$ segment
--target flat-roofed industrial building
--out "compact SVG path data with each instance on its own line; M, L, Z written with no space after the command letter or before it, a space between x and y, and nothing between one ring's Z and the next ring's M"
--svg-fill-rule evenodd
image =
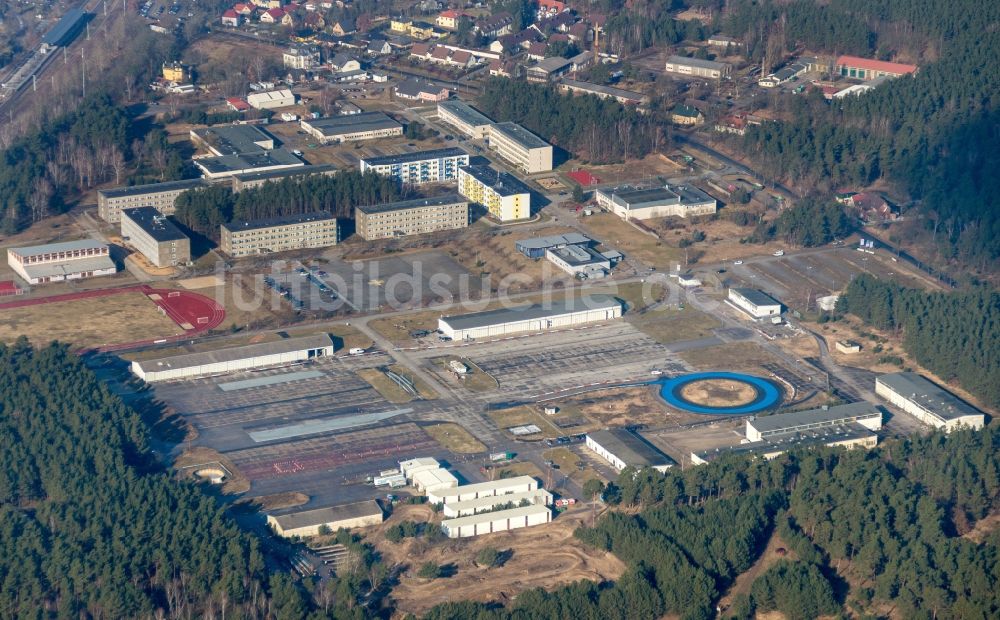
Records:
M249 173L233 175L232 180L232 190L237 193L243 190L259 187L269 182L277 183L289 178L300 180L305 176L316 175L333 176L338 169L332 165L306 165L304 166L266 172Z
M533 491L539 488L538 481L534 478L527 475L491 481L435 490L427 493L428 502L432 504L445 504L466 501L486 497L501 496L506 494Z
M310 213L273 218L224 224L220 228L220 250L230 256L241 257L293 250L329 247L337 244L340 240L340 228L337 219L327 212Z
M470 138L477 139L485 139L489 137L490 127L493 121L468 104L460 101L444 101L438 103L437 109L440 120L454 127Z
M458 168L469 164L469 154L460 148L452 147L394 155L360 158L360 172L374 172L383 176L391 177L404 184L420 184L436 182L453 181L457 178Z
M399 467L400 471L407 480L411 480L414 474L420 471L439 468L440 464L437 460L431 457L418 457L399 462Z
M442 531L450 538L459 538L475 536L539 525L551 522L552 516L551 509L547 506L540 504L493 512L481 513L453 519L444 520L441 524Z
M489 130L489 147L501 157L529 174L553 170L553 149L551 145L522 126L512 122L503 122L492 125Z
M665 65L665 70L670 73L674 73L682 75L715 79L729 78L731 76L732 66L726 63L694 58L683 57L674 55L668 58Z
M615 298L604 295L593 295L588 297L537 304L479 312L462 315L440 317L438 324L441 333L455 340L496 337L529 332L540 332L548 330L616 319L622 316L622 303Z
M528 218L531 214L531 196L530 189L513 175L486 166L470 165L459 168L458 179L458 189L460 194L471 201L483 206L491 216L500 221L505 222Z
M143 255L154 265L161 268L186 264L191 261L190 240L175 224L153 207L140 207L123 210L121 220L121 234L125 241Z
M191 179L100 190L98 192L98 214L100 218L110 223L117 223L121 221L121 213L122 209L149 206L156 208L163 215L172 215L175 211L175 200L182 193L189 190L209 186L204 179Z
M365 206L361 205L355 207L356 233L365 240L390 238L464 228L469 225L469 202L456 192L431 198L423 198L378 205Z
M671 187L636 188L629 186L599 189L595 193L595 199L598 205L626 220L635 219L642 220L672 216L687 217L716 214L718 201L694 186L678 186Z
M984 413L920 375L912 372L900 372L880 376L876 378L875 390L876 394L924 423L948 432L960 428L982 429L985 422Z
M301 119L300 124L305 131L324 144L385 138L403 135L403 126L383 112L365 112L360 114L344 115L314 119Z
M565 245L546 249L546 258L564 272L581 279L597 279L605 277L611 270L611 260L586 245Z
M842 405L757 417L746 422L746 437L749 441L754 442L793 432L814 431L857 423L873 431L881 430L883 414L881 410L876 406L866 402L858 402Z
M203 128L190 129L190 138L194 144L206 150L215 156L233 155L249 153L257 153L272 150L276 147L273 136L256 125L244 124L240 125L222 125Z
M664 472L675 464L673 460L635 434L625 429L609 429L590 432L586 437L586 446L610 463L619 471L629 467L639 468L650 467L660 472Z
M115 274L117 270L110 254L108 245L91 239L80 240L7 249L8 265L29 284L39 284Z
M267 515L267 523L277 535L284 537L309 537L319 535L324 528L334 533L340 529L351 529L378 525L384 521L384 513L376 500L366 501L275 515L271 514Z
M555 235L525 239L515 241L515 248L527 257L535 259L543 258L547 250L554 248L565 246L585 246L590 247L593 242L591 238L579 233L567 233L559 235Z
M540 488L535 490L497 495L444 504L442 512L446 518L457 518L494 510L498 507L507 504L513 504L513 507L518 507L523 501L533 505L543 505L548 506L552 504L552 493Z
M746 313L755 319L780 316L783 309L782 304L768 295L756 289L744 288L729 288L727 302Z
M641 93L603 85L563 78L559 84L559 89L565 92L569 92L577 94L587 94L596 96L601 99L613 99L624 105L639 105L648 103L649 97Z
M205 178L214 180L223 179L239 175L263 173L305 167L305 162L296 155L286 149L274 149L274 150L197 158L192 161L200 170Z
M283 339L277 341L149 360L139 360L131 362L131 372L148 383L228 373L300 362L334 355L334 344L326 333L309 336Z
M878 435L865 426L856 422L806 431L797 431L775 435L760 441L744 443L691 453L692 464L697 465L705 464L729 455L751 454L770 460L790 450L821 446L834 447L871 449L878 444Z

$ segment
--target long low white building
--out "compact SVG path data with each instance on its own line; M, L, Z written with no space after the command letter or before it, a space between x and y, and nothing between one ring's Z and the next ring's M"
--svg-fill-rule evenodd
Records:
M732 305L745 312L754 318L760 318L780 316L783 309L781 303L764 293L755 289L745 288L730 288L728 292L727 301Z
M220 374L286 364L333 355L335 346L327 334L315 335L198 353L187 354L152 360L135 361L131 362L131 370L138 377L148 383Z
M446 504L506 494L533 491L539 488L537 480L530 476L520 476L480 483L459 486L454 488L434 490L427 493L428 502L432 504Z
M857 402L843 405L757 417L746 422L746 437L749 441L754 442L780 435L795 432L817 431L832 427L857 423L874 432L882 428L882 411L875 405L865 402Z
M415 474L420 471L435 469L441 468L439 462L435 459L431 457L416 457L416 458L400 461L399 464L400 472L405 476L408 481L412 479Z
M626 186L598 189L594 193L595 200L599 206L626 220L636 219L643 220L673 216L684 218L717 213L718 201L697 187L677 185L672 187L668 186L645 188Z
M604 295L595 295L585 298L479 312L463 315L440 317L439 328L444 335L456 340L503 336L516 333L535 332L621 318L623 305L615 298Z
M674 461L641 438L625 429L597 430L586 435L586 446L610 463L619 471L629 467L641 468L651 467L663 473L674 465Z
M531 491L491 496L445 504L442 511L445 518L457 518L494 510L497 507L512 503L514 507L520 507L521 502L525 501L533 505L543 505L548 506L552 504L552 494L544 489L538 489Z
M928 425L950 432L963 427L978 430L983 428L985 422L984 413L920 375L912 372L899 372L876 377L875 393L879 396Z
M111 258L108 245L91 239L7 249L8 265L30 285L116 274L116 266Z
M442 531L450 538L458 538L475 536L543 524L551 522L552 516L551 509L547 506L540 504L493 512L481 513L443 521L441 525Z

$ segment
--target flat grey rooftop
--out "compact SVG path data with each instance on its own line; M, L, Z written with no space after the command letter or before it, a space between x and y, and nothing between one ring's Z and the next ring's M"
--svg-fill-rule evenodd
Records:
M375 515L382 515L383 511L375 500L366 501L321 508L272 516L284 530L289 530Z
M525 321L544 318L588 310L620 308L622 303L610 296L597 294L587 297L569 300L553 301L547 304L535 304L509 308L505 308L461 315L441 317L443 321L456 330L464 330L517 321Z
M647 97L641 93L613 87L582 81L575 80L567 78L562 78L561 83L571 88L602 94L616 98L640 101Z
M109 189L99 190L99 194L106 198L114 198L139 195L144 195L190 189L208 185L203 179L187 179L189 180L170 181L166 182L123 187Z
M281 166L290 167L301 167L305 165L303 161L289 151L282 149L218 156L195 159L195 163L211 173L215 174L227 172L237 172L259 168L265 168Z
M180 241L188 237L170 220L153 207L146 206L122 210L122 216L131 221L157 242Z
M304 176L314 174L327 174L335 172L338 169L332 165L325 164L323 165L306 165L290 169L253 173L247 173L235 175L238 180L243 181L282 179L288 177L293 177Z
M535 249L542 250L562 245L589 245L592 241L590 238L580 233L573 232L560 235L556 235L524 239L516 241L516 245L520 248L527 249Z
M443 101L438 104L439 109L444 109L460 119L462 122L472 126L479 126L490 125L494 122L483 114L471 106L461 101Z
M662 453L637 435L624 429L610 429L591 432L587 434L592 440L609 452L622 460L628 465L637 467L673 465L674 461Z
M16 248L8 248L19 256L26 257L52 253L104 248L108 245L92 239L81 239L77 240L32 246L27 246Z
M758 290L749 288L733 288L729 290L735 291L739 295L755 306L776 305L780 305L780 302L779 302L768 295Z
M518 178L506 172L498 171L488 166L476 165L468 165L460 168L484 185L491 188L498 194L502 196L509 196L517 194L530 193L531 190Z
M912 372L900 372L878 376L877 381L888 387L898 394L915 402L944 419L954 419L971 415L982 415L981 411L969 404L920 375Z
M760 441L717 448L695 453L702 460L710 462L727 455L734 454L771 454L778 451L787 451L799 448L821 446L836 442L844 442L874 436L874 432L857 423L850 423L826 428L820 431L792 432L775 435Z
M302 123L320 132L325 136L334 136L351 133L362 132L401 127L401 124L382 112L366 112L359 114L334 116L317 119L305 119Z
M490 129L491 136L494 131L501 133L526 149L530 149L550 147L549 143L539 137L519 124L511 122L501 122L493 125Z
M717 62L703 59L691 58L675 55L668 58L667 63L672 64L676 64L707 69L712 69L721 70L728 66L726 63Z
M330 347L334 345L328 334L317 334L315 335L285 339L276 341L175 356L153 360L148 360L137 362L144 372L154 372L160 370L195 367L210 364L228 362L256 357L287 353L304 350Z
M370 166L395 165L420 161L433 160L465 156L468 157L468 153L462 149L457 147L452 147L448 148L435 149L401 154L362 158L363 162Z
M220 153L224 155L231 155L263 152L272 147L274 138L268 133L256 125L242 124L244 125L221 125L193 130L196 136L203 141L209 144Z
M859 402L830 407L825 409L821 408L791 412L759 417L749 422L754 428L763 433L777 431L784 429L809 425L815 425L832 424L839 421L852 420L857 418L877 415L881 417L881 410L875 405L865 402Z
M227 230L231 232L253 230L300 224L312 222L335 220L334 216L328 212L324 211L275 217L249 221L237 221L221 225Z

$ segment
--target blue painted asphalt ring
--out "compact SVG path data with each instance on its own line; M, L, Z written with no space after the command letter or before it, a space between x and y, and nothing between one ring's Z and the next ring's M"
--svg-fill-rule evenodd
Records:
M756 376L739 373L719 371L720 372L705 372L688 374L655 382L660 384L660 395L668 404L679 409L693 413L721 415L748 415L768 409L779 403L781 399L781 392L775 384L765 379ZM712 407L695 404L684 399L680 394L683 387L691 383L710 379L727 379L747 384L754 388L756 395L753 401L739 406L731 407Z

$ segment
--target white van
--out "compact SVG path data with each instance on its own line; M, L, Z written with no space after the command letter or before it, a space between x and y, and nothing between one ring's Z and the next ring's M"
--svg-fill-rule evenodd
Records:
M363 348L359 348L355 347L357 348L352 348L349 350L349 354L352 355L361 355L365 353L365 349Z

